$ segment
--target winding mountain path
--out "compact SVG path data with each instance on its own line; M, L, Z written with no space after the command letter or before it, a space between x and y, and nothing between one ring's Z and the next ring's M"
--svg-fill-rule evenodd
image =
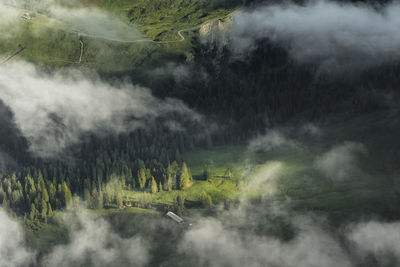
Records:
M78 61L77 64L80 64L81 63L84 50L84 44L82 40L80 40L80 56Z

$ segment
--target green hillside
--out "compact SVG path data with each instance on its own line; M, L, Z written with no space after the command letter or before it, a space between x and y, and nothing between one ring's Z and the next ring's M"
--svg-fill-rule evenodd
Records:
M70 66L89 67L104 72L123 72L138 68L155 66L162 62L181 60L193 49L192 38L201 23L217 18L223 18L233 10L222 8L214 9L204 1L180 1L176 0L164 1L132 1L128 0L108 1L95 0L87 1L82 0L72 4L61 1L61 6L33 10L26 6L19 8L5 6L16 13L13 20L5 27L0 27L4 31L9 31L1 37L0 52L4 57L10 55L20 47L26 48L16 57L41 65L56 66ZM30 13L34 15L34 19L26 20L19 17L25 13ZM71 9L80 11L72 17L67 11ZM14 28L10 33L8 26ZM80 41L84 42L82 47Z

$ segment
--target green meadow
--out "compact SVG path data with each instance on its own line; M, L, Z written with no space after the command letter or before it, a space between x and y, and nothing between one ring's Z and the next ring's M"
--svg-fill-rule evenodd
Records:
M400 133L400 125L396 119L399 114L391 112L378 112L359 117L346 122L323 127L319 137L302 137L294 141L295 145L283 145L267 151L250 151L248 146L230 146L216 147L205 150L196 150L183 154L183 158L187 163L192 173L194 180L193 184L185 190L162 191L151 194L138 191L124 191L124 199L134 203L141 203L144 194L148 196L149 205L148 209L161 212L166 209L173 207L177 195L183 195L188 202L187 206L200 207L201 195L204 191L212 198L212 207L216 207L229 201L237 201L244 198L255 201L268 200L279 201L299 210L307 210L325 214L330 216L346 218L352 214L359 214L375 210L382 205L391 206L386 201L390 201L390 195L400 188L392 183L395 172L388 172L383 166L396 163L393 154L394 150L391 146L392 142ZM316 169L315 163L318 158L335 146L339 146L348 142L362 143L367 152L356 161L361 173L350 174L346 179L335 181L329 179L320 171ZM211 177L208 181L203 179L203 174L206 167L211 171ZM127 208L126 212L132 212L131 208ZM226 176L229 170L230 176Z
M176 0L168 1L129 1L125 0L109 1L92 0L63 3L62 7L52 12L40 10L20 9L7 6L8 9L12 9L18 14L8 27L0 27L0 31L7 31L8 35L2 34L0 45L0 55L9 56L21 46L25 48L16 58L32 62L40 66L59 67L71 66L85 68L91 68L103 73L124 73L134 70L139 70L157 66L166 62L184 60L187 54L191 52L194 47L191 41L200 25L206 21L227 16L233 10L223 8L213 9L205 1L180 1ZM25 20L19 17L25 13L31 13L35 17L31 20ZM81 50L80 39L84 44L82 61L79 61ZM14 30L9 32L9 26ZM82 4L86 5L84 9Z

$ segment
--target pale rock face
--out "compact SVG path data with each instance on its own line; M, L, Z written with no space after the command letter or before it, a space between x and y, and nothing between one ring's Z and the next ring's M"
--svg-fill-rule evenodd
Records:
M232 18L233 17L229 16L227 18L223 19L217 19L209 21L206 22L202 24L199 30L199 33L202 38L203 41L208 42L215 42L217 41L225 45L228 41L228 30L232 24Z
M214 21L208 21L210 22L203 23L200 28L199 32L201 36L206 36L210 34L212 30L213 22Z
M186 62L193 62L195 58L196 57L192 54L194 53L185 53L186 58Z

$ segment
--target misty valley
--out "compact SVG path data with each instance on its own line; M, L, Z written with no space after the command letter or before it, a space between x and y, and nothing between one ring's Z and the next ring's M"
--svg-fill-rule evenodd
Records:
M400 3L387 0L5 0L0 1L0 267L150 266L349 267L400 267L400 74Z

